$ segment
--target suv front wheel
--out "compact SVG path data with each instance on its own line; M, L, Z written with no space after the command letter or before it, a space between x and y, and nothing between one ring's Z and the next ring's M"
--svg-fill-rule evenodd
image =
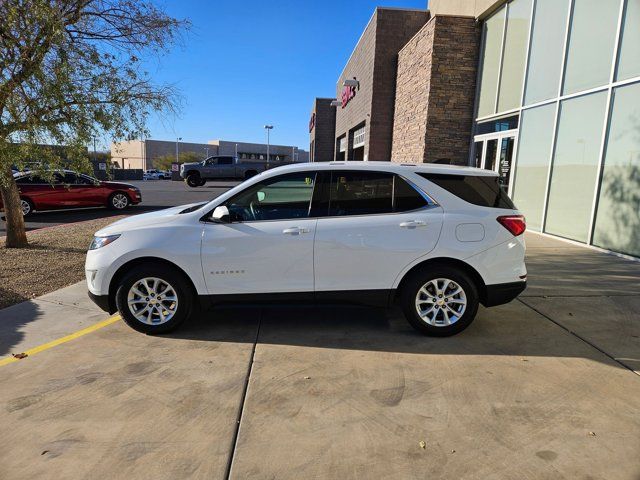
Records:
M132 269L119 283L116 293L116 303L119 313L127 324L134 329L147 334L156 334L169 332L177 327L192 314L195 297L192 289L182 273L174 269L160 265L140 265Z
M400 293L400 302L405 316L410 324L417 330L425 335L442 337L454 335L462 331L470 325L474 319L479 305L479 297L477 287L465 272L460 269L443 265L433 265L420 270L411 275L404 284Z

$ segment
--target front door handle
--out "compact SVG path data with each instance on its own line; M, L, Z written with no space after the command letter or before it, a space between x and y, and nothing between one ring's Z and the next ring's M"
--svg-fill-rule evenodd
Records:
M404 228L413 229L419 227L426 226L426 222L418 220L412 220L410 221L403 222L398 225L402 228Z
M283 230L283 234L294 235L298 235L304 233L309 233L310 230L306 228L296 227L292 227Z

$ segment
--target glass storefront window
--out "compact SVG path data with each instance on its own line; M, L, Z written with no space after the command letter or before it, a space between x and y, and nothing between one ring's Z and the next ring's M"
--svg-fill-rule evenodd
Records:
M518 114L513 116L507 117L480 123L476 127L476 135L480 135L484 134L516 129L518 128L518 122L519 118Z
M483 30L484 44L483 55L481 61L482 70L480 84L481 84L478 105L478 117L486 116L495 113L495 104L501 55L501 49L504 30L506 7L503 6L500 10L484 22Z
M498 113L520 107L523 81L532 4L532 0L515 0L508 5L506 29L504 41L504 50L501 70L500 87L498 101Z
M625 80L636 76L640 76L640 0L627 0L624 19L622 27L621 39L616 80Z
M569 0L536 0L534 19L533 21L525 95L525 105L531 104L557 97L558 95L564 43L569 5Z
M546 232L582 242L587 242L595 187L607 96L607 92L600 92L570 99L561 102L558 130L553 161L545 228Z
M620 0L574 0L573 13L569 37L569 45L567 55L567 62L563 90L563 94L569 94L608 84L610 75L616 37L620 4Z
M554 103L522 111L522 116L518 147L513 197L516 204L526 217L528 228L538 231L542 230L542 218L547 181L550 151L554 132L553 132L556 104Z
M640 257L640 82L614 89L612 101L612 111L605 155L593 241L596 246Z

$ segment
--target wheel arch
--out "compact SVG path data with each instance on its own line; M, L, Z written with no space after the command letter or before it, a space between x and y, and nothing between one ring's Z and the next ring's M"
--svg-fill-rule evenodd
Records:
M130 260L119 267L110 280L108 297L109 303L109 310L111 314L117 311L115 295L120 281L126 274L129 270L138 266L146 264L151 264L156 266L161 265L173 270L180 274L192 290L193 294L197 298L198 295L197 290L192 280L184 270L173 262L158 257L146 256L144 257L140 257Z
M405 273L400 281L396 290L396 297L402 289L408 278L417 271L433 266L439 265L458 268L466 273L473 281L477 288L481 303L484 304L487 298L487 291L486 284L478 271L473 267L467 263L458 259L447 257L438 257L425 260L415 265Z

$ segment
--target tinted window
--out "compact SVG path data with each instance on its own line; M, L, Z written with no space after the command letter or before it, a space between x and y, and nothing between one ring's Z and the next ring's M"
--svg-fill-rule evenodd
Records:
M75 173L69 172L65 172L64 175L63 179L63 183L68 184L74 184L78 183L77 175Z
M303 218L308 218L310 205L315 183L316 172L302 172L279 176L251 186L229 200L225 204L229 210L231 221L238 222Z
M428 201L411 185L399 176L396 176L394 182L394 212L401 212L414 210L422 208L428 205Z
M333 172L330 186L329 203L329 216L361 215L389 213L393 211L392 197L393 187L393 175L379 172Z
M46 180L40 176L38 175L32 174L34 175L29 175L16 179L16 183L21 184L48 184L53 183L48 180ZM55 181L52 182L55 183Z
M478 176L418 173L419 175L441 187L458 197L472 204L487 207L510 209L515 209L515 206L500 185L499 177L495 176Z
M217 163L220 165L229 165L233 164L233 158L231 157L220 157Z
M77 178L77 182L78 184L89 185L94 185L96 181L96 180L90 177L83 175L78 175Z

